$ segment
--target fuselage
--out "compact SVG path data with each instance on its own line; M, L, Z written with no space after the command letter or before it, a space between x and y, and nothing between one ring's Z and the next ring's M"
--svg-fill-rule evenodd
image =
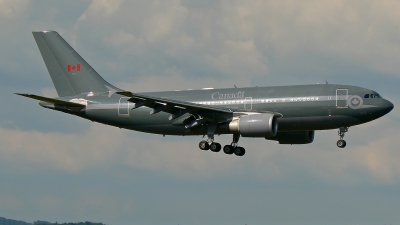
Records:
M380 117L392 110L393 104L380 96L377 92L369 89L346 85L318 84L316 85L280 86L270 87L258 87L215 89L189 90L158 92L145 92L147 96L159 97L230 109L233 115L260 113L271 113L278 114L278 132L291 131L302 131L335 129L341 127L350 127L371 121ZM190 115L185 115L173 120L169 120L170 114L163 112L151 115L151 108L143 107L133 109L134 103L128 101L129 97L125 97L114 93L106 92L91 92L74 96L58 98L67 101L81 101L87 104L85 110L76 112L44 102L40 102L42 106L77 115L90 120L122 128L144 132L168 135L202 135L207 133L206 127L199 126L194 129L185 128L185 121ZM226 123L220 123L217 127L215 134L225 134L230 133Z

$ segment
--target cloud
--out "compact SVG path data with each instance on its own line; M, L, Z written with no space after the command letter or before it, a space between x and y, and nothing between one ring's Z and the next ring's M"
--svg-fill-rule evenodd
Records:
M168 136L164 138L160 135L142 134L132 131L127 131L95 123L90 124L90 129L81 134L67 133L25 131L0 128L0 156L2 163L24 170L28 168L43 168L63 171L67 173L80 173L85 170L92 168L114 167L120 165L164 173L180 179L208 179L223 176L246 176L250 175L259 179L275 181L286 179L294 174L302 173L307 177L312 177L324 182L333 183L337 182L350 184L380 183L391 184L399 181L400 175L400 167L397 162L400 157L396 151L396 128L390 128L383 130L377 136L375 131L383 127L390 127L391 120L387 119L372 123L361 137L358 133L366 128L360 127L352 128L348 147L344 149L339 149L335 146L336 132L317 131L315 143L308 145L279 145L275 142L260 139L242 138L239 143L248 150L245 157L228 156L222 153L216 153L200 151L197 146L200 137L174 137ZM215 137L221 144L230 143L230 135Z
M212 88L227 88L226 83L221 83L218 79L214 78L209 78L197 77L189 78L185 77L183 72L176 68L171 68L166 70L160 75L154 74L144 77L138 79L133 82L122 82L116 85L125 90L129 90L135 92L145 92L162 91L185 90L193 89ZM250 82L244 77L236 77L229 80L229 88L233 88L235 84L239 84L245 86L249 86Z
M0 17L3 17L3 19L12 20L12 19L16 19L26 12L25 11L29 8L30 3L29 1L19 0L0 0Z
M396 12L400 9L399 1L385 1L382 5L374 1L353 2L339 0L331 1L319 1L311 0L298 2L288 1L268 1L252 0L250 1L223 1L222 30L230 39L237 40L252 40L263 50L264 54L268 51L275 57L282 59L290 57L300 57L304 54L316 53L336 57L370 65L376 70L393 73L399 69L394 63L399 60L399 50L398 33L394 32L399 16Z
M203 71L203 78L211 77L220 78L220 73L235 79L246 73L255 76L267 73L267 60L258 49L257 45L251 40L232 40L224 35L219 35L218 32L223 31L217 18L208 11L200 11L195 8L188 9L181 1L136 1L134 2L124 2L119 5L118 17L106 18L98 17L97 7L89 7L76 25L76 33L74 43L79 36L83 44L89 30L92 35L102 39L91 38L91 42L97 42L98 46L104 45L110 51L109 55L116 57L104 64L108 66L108 71L123 73L130 73L134 69L136 77L147 77L149 72L160 73L167 70L171 70L171 64L180 64L185 68L186 72L194 67L211 68L207 71ZM135 68L122 66L132 64L133 60ZM119 28L114 29L117 24ZM143 10L147 11L144 15Z
M203 154L197 150L197 145L183 139L178 143L172 138L163 138L159 135L138 135L132 136L128 135L128 131L124 131L117 128L107 126L93 123L89 131L82 134L64 133L48 133L33 131L25 131L0 128L1 141L0 148L1 159L4 163L11 162L9 165L17 165L15 169L26 169L30 167L46 168L60 170L69 173L78 173L83 170L93 167L101 167L122 164L129 167L161 171L166 171L174 176L189 178L196 174L194 177L214 176L209 169L217 165L229 164L229 161L221 155ZM187 150L194 149L194 151Z
M148 16L143 22L142 31L144 37L151 43L156 43L160 41L164 42L167 39L182 35L182 31L184 30L189 13L188 9L181 5L181 0L173 0L171 1L155 1L150 3L150 7L153 13Z
M116 12L117 14L119 10L121 5L124 1L122 0L117 0L112 2L105 0L100 0L98 1L92 1L91 5L89 6L88 11L92 11L92 12L97 14L97 16L101 16L108 17L115 16Z
M234 75L234 77L239 77L245 74L259 75L263 74L263 75L267 74L268 69L267 62L267 58L259 51L255 45L254 41L236 41L226 40L223 44L223 49L218 49L218 53L210 54L205 54L204 59L207 63L215 68L219 69L223 71L228 74Z
M104 40L106 44L110 45L115 48L119 49L121 54L123 54L126 52L132 53L132 52L136 53L136 52L140 53L144 51L145 51L145 40L142 38L136 38L134 34L126 33L126 31L120 31L116 33L109 37L105 37Z

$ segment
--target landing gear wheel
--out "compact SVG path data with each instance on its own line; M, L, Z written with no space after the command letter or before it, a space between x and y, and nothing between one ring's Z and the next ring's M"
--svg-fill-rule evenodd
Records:
M223 149L223 150L225 154L229 154L229 155L233 154L234 150L233 146L229 145L225 145Z
M209 146L210 147L208 143L208 142L203 140L203 142L202 140L199 144L199 148L202 150L209 150Z
M242 147L236 147L234 150L235 155L238 156L243 156L245 153L245 149Z
M340 148L342 148L346 147L346 141L344 140L338 140L337 142L337 146Z
M346 141L344 140L343 139L345 135L346 132L348 132L348 127L340 127L338 133L338 134L340 138L341 139L337 141L337 145L339 148L343 148L346 147Z
M214 142L209 145L209 149L214 152L219 152L221 149L221 145L219 143L215 142Z

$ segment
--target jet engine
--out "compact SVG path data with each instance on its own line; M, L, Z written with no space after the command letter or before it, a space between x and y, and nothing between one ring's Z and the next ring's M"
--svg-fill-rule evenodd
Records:
M265 113L260 114L256 114L246 115L242 116L237 119L233 120L229 125L229 130L232 132L241 134L241 136L246 137L272 137L276 135L278 130L277 117L275 114Z
M266 139L271 140L275 140L279 142L279 144L308 144L313 142L315 134L315 131L300 131L298 132L279 132L275 137L271 137L271 138L266 137Z

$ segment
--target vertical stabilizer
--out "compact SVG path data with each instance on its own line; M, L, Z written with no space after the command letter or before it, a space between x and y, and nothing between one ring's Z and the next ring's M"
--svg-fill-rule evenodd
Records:
M103 79L67 42L55 31L41 31L32 33L41 53L51 78L59 96L71 96L88 92L108 92L113 89L118 90L121 89L116 88Z

